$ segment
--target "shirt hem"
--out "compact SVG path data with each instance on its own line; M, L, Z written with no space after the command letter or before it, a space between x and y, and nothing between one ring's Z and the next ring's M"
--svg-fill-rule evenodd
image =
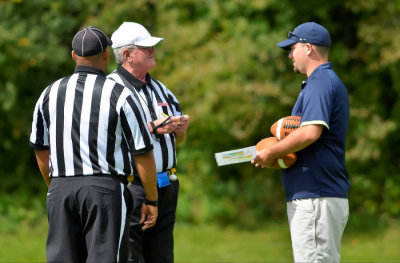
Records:
M150 146L148 146L148 147L137 150L131 151L129 152L133 155L138 155L146 153L154 149L154 146L152 145Z
M320 125L325 126L329 131L329 127L327 123L323 121L317 120L319 121L315 120L317 121L309 121L303 122L299 125L301 126L314 125Z
M325 193L323 194L316 194L304 195L298 196L294 195L293 197L286 197L286 201L289 202L298 199L316 198L330 197L343 198L348 198L348 195L338 194L329 194Z
M36 150L49 150L49 146L35 144L31 142L29 142L30 147L31 147Z

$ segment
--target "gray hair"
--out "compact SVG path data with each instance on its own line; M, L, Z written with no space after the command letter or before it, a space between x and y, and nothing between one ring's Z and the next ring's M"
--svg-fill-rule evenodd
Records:
M123 56L123 51L127 49L131 49L132 50L136 48L136 46L134 45L126 45L128 46L124 46L117 48L114 49L114 54L117 64L122 65L124 63Z

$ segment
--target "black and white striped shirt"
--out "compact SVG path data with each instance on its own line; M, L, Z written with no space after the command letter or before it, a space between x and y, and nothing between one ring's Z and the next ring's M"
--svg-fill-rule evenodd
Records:
M136 96L140 102L146 117L146 122L149 122L165 116L163 114L170 116L178 116L183 115L178 101L172 92L162 83L155 79L151 78L149 74L146 75L146 83L142 82L133 76L120 65L119 65L117 69L107 76L108 77L129 88L138 95ZM162 172L170 169L176 167L177 160L176 157L176 149L175 136L174 132L169 134L162 134L152 135L154 148L154 153L157 171L158 172Z
M153 149L151 135L146 125L143 111L135 96L130 90L106 77L103 71L92 67L82 66L77 66L74 73L67 77L62 78L48 86L42 93L35 106L29 145L35 149L42 150L50 150L50 177L111 174L124 176L133 174L132 155L144 153Z

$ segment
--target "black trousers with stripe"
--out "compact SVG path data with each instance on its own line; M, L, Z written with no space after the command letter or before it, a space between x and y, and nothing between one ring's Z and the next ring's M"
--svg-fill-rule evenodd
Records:
M125 249L120 249L121 245L127 244L129 240L123 240L123 235L127 220L126 219L127 210L131 205L131 198L122 181L116 177L110 176L102 175L100 176L84 176L53 178L50 185L47 195L47 210L49 225L46 250L47 258L47 263L55 262L59 263L66 262L89 262L87 263L102 262L108 263L117 262L127 262L128 254Z
M128 188L132 195L134 200L134 208L129 217L130 221L129 226L129 263L174 263L174 254L173 250L174 246L173 235L179 188L179 180L173 181L172 180L171 185L164 187L158 189L159 200L158 215L157 221L155 226L144 231L141 229L142 225L139 225L141 214L140 210L144 199L145 193L139 178L135 178L135 179Z

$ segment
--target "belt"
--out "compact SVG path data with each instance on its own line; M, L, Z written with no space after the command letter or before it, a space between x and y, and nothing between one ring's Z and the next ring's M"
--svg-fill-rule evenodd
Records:
M177 176L174 173L176 172L176 168L173 168L166 170L162 172L157 172L157 175L162 174L166 172L167 172L168 176L171 181L175 181L177 180ZM138 174L136 170L134 174L135 175L131 175L127 177L128 184L129 183L130 183L136 178L140 180L139 174Z
M126 185L130 182L132 181L129 181L129 177L132 177L133 178L133 176L126 176L120 175L116 175L116 176L120 181ZM133 179L131 180L133 181Z

